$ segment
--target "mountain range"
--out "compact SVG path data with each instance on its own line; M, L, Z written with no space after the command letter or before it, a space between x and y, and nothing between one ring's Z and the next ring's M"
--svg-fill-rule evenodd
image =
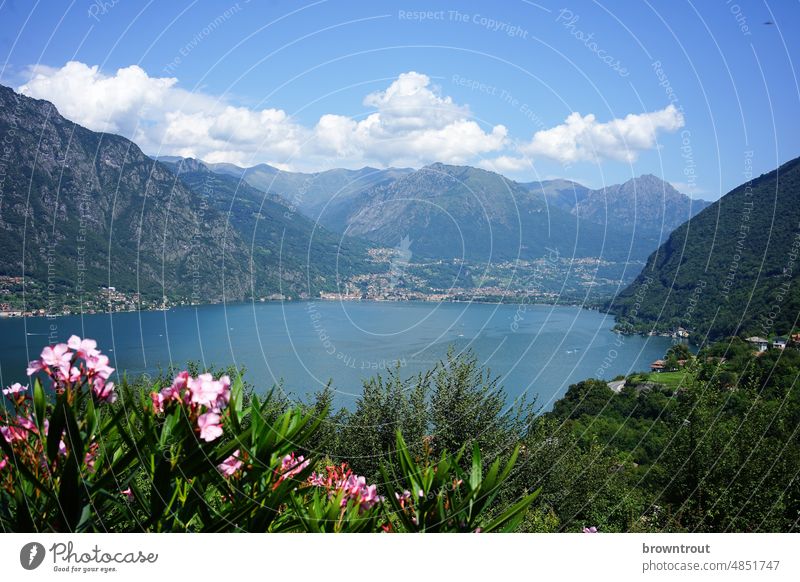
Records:
M407 237L412 241L412 251L417 256L438 259L466 258L474 260L528 258L542 257L552 249L567 257L600 257L617 261L643 261L673 229L708 205L707 201L691 199L655 176L645 175L620 184L594 190L572 181L560 179L528 183L519 183L493 172L467 166L456 166L436 163L417 170L391 168L387 169L335 170L313 174L286 172L265 164L246 169L228 164L205 164L211 171L235 176L257 188L272 191L293 202L299 210L332 230L368 240L383 246L394 246Z
M692 331L697 340L715 339L740 334L765 336L788 333L796 327L800 305L800 262L800 157L768 173L742 184L676 229L662 246L652 253L640 275L607 306L618 318L618 327L625 331L654 331L674 330L680 326Z
M362 271L366 264L365 244L353 240L340 245L339 238L296 212L286 200L239 186L237 180L196 167L181 173L145 155L133 142L117 135L90 131L62 117L51 103L19 95L9 88L0 86L0 135L4 136L3 180L0 213L0 243L4 251L0 263L0 276L25 278L29 303L49 301L30 292L35 288L46 289L49 298L92 296L105 286L155 299L167 296L200 302L238 299L280 292L289 295L336 289L338 273L347 278L353 266Z
M564 258L594 257L637 266L662 242L668 231L708 203L690 199L654 176L644 176L596 191L565 179L523 184L484 169L435 163L417 170L406 168L334 170L309 174L282 171L265 164L247 168L180 158L149 158L128 138L91 131L62 117L51 103L26 97L0 85L0 130L8 147L2 159L2 198L0 202L0 237L5 252L0 261L0 277L24 277L31 302L38 296L31 291L50 288L50 297L79 297L107 286L157 299L165 296L198 302L241 299L274 294L309 296L336 289L353 276L379 270L369 254L374 247L402 247L410 259L504 261L545 257L555 250Z

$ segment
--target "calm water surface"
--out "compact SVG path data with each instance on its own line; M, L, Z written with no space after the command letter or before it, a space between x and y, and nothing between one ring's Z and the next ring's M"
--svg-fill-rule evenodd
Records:
M662 356L673 340L660 337L621 336L611 332L613 317L575 307L499 305L456 303L299 302L289 303L234 304L179 308L161 312L149 312L0 320L0 370L3 385L23 379L25 363L39 354L51 330L61 342L72 334L95 338L116 368L131 375L156 372L173 364L180 366L191 360L219 366L234 364L247 367L247 378L262 391L282 381L285 390L301 399L333 380L338 405L351 406L360 392L361 380L400 361L405 376L430 368L445 355L449 345L459 351L469 349L499 377L509 396L536 395L547 409L572 383L590 377L610 378L647 368L650 362Z

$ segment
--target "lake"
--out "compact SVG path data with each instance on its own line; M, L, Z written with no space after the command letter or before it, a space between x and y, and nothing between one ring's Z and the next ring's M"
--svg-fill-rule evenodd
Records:
M220 366L234 364L248 368L246 376L261 392L280 382L294 398L304 398L332 380L338 405L351 407L360 391L361 380L400 362L404 377L432 367L452 347L458 351L470 350L500 378L509 396L538 395L540 404L549 409L571 384L593 376L611 380L614 376L647 369L650 363L663 355L674 340L662 337L622 336L611 331L613 316L576 307L462 303L312 302L223 304L156 311L0 320L0 379L4 385L24 379L25 364L38 355L51 333L61 341L73 334L96 339L100 348L111 357L113 367L132 375L155 372L172 364L182 366L189 360Z

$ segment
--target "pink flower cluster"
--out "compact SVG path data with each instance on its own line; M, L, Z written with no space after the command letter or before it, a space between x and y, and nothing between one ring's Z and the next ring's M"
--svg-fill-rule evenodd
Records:
M382 500L378 494L376 485L367 485L365 477L354 474L345 462L339 466L328 466L325 473L313 473L309 479L310 485L325 488L329 493L329 497L336 497L343 491L344 495L341 504L343 508L352 500L361 511L368 510Z
M22 408L17 410L17 414L6 418L7 425L0 426L0 435L7 443L13 447L18 458L18 462L24 462L29 468L37 466L43 470L47 475L52 468L44 452L43 445L49 433L49 421L45 418L44 425L44 437L40 439L38 427L31 418L29 410ZM58 456L64 458L67 453L67 447L64 441L63 431L58 446ZM94 458L97 448L94 442L94 448L90 447L91 454L87 453L86 460L92 461L88 465L93 472ZM0 458L0 469L4 468L10 464L6 455ZM28 440L30 436L36 437L32 441Z
M42 351L39 359L30 362L27 369L27 375L31 376L39 372L44 372L53 380L56 391L61 392L70 387L80 388L84 384L89 387L97 400L107 402L114 402L116 395L114 391L114 383L107 380L115 370L109 364L109 358L100 352L95 341L90 339L82 339L74 335L69 338L67 342L45 347Z
M296 456L294 452L283 457L281 461L281 467L275 471L278 478L274 486L275 489L279 484L285 480L291 479L307 468L310 463L310 460L306 460L303 455Z
M21 394L25 394L28 390L28 386L23 386L18 383L16 383L2 390L2 394L10 398L14 398Z
M217 466L218 471L226 477L232 477L240 471L244 464L244 463L240 458L240 450L237 449L236 451Z
M161 413L172 404L182 405L188 408L190 418L195 422L201 439L207 442L211 442L222 436L221 413L230 401L230 379L227 375L223 375L216 381L210 373L201 374L196 378L189 375L188 371L183 371L176 376L171 386L150 394L155 413Z

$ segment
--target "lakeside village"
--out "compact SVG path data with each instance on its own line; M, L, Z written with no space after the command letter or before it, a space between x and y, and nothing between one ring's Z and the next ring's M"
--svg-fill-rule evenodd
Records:
M181 303L171 302L165 297L160 301L141 298L139 293L118 291L115 287L100 287L94 296L68 297L57 307L48 304L46 291L30 279L23 282L23 277L0 276L0 317L18 317L59 316L145 310L164 310ZM49 306L24 309L19 306L26 304L23 298L27 299L28 304Z
M409 250L402 246L392 248L374 248L369 250L370 272L352 276L342 284L339 291L320 291L312 297L309 293L288 294L272 293L256 297L256 301L263 302L318 299L333 301L393 301L460 302L568 304L574 303L585 304L589 292L594 299L613 293L617 288L624 265L597 258L566 259L553 254L539 259L481 263L455 259L411 262ZM49 301L46 286L34 279L0 275L0 317L54 316L167 309L199 304L187 298L148 298L110 286L98 288L96 292L72 296L67 292L59 295L58 306Z

